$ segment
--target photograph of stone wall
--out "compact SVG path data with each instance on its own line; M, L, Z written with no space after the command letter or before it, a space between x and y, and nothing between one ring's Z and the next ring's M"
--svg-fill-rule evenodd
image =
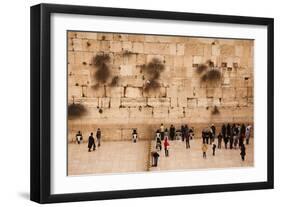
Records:
M236 39L222 39L207 37L194 37L140 34L106 33L94 32L69 31L67 35L68 45L67 49L68 87L68 136L69 150L76 151L75 155L69 152L69 174L80 174L145 171L150 169L150 158L151 152L154 148L155 134L161 123L168 129L173 124L177 130L184 124L188 124L194 135L194 142L201 139L203 129L212 125L216 126L218 134L223 124L232 124L236 123L253 126L253 85L253 55L254 40ZM108 164L108 168L101 166L99 171L93 165L91 169L82 170L72 160L81 159L76 156L81 149L75 148L77 131L82 132L84 145L86 144L90 133L95 132L99 127L102 133L102 142L115 143L124 142L126 146L132 139L132 131L136 128L138 135L138 142L144 150L136 149L140 158L131 158L139 160L129 168L117 166L112 171L112 165ZM253 165L253 149L251 149L251 160L247 160L247 166ZM213 166L218 167L228 166L233 167L241 166L240 159L237 164ZM172 169L185 169L198 167L181 166ZM170 169L164 166L161 169Z

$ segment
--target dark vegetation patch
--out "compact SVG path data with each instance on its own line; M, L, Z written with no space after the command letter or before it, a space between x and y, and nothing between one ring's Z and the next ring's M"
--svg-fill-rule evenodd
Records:
M159 79L161 74L164 70L165 69L165 65L158 59L157 58L153 58L149 63L141 66L142 71L146 74L147 80L144 85L144 92L154 91L159 89L160 87Z
M71 118L78 118L86 114L87 110L85 106L81 104L77 104L73 103L69 105L68 106L68 116Z

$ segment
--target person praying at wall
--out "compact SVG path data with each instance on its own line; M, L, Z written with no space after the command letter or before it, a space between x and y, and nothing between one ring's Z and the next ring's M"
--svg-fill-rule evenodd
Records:
M214 142L212 148L213 152L213 156L215 156L216 146L216 144Z
M169 146L168 137L165 137L164 142L165 156L168 157L169 155Z
M163 123L162 122L160 128L161 140L165 139L164 138L164 134L165 130Z
M217 136L218 140L218 149L221 149L222 137L223 139L222 134L223 133L219 133L218 138Z
M189 128L187 124L184 126L184 139L187 139L189 132Z
M246 149L244 144L242 144L240 150L242 151L240 153L242 161L246 160L245 159L246 153Z
M182 124L181 129L181 137L182 141L184 141L185 135L185 128Z
M161 151L162 149L161 135L159 131L160 130L157 130L156 135L156 149Z
M207 143L203 143L202 146L203 157L205 160L207 156L206 155L208 147Z
M189 130L189 135L191 141L194 137L194 131L192 126Z
M88 152L92 152L91 151L92 146L94 151L96 147L95 145L95 141L93 136L93 132L92 131L88 139Z
M136 129L133 129L132 136L132 140L135 144L136 143L138 134Z
M190 147L190 137L189 132L186 138L186 149L189 149Z
M251 126L252 125L248 124L245 131L246 143L248 146L249 142L251 133Z
M231 134L231 127L229 123L228 123L226 127L226 132L227 142L230 140L231 136L232 132Z
M76 135L76 140L79 145L82 141L83 139L83 138L82 134L79 130L78 133Z
M101 132L100 128L98 128L96 134L97 141L98 143L98 147L102 146L101 145Z
M212 132L212 136L211 139L212 137L212 142L216 141L215 140L216 132L216 128L213 123L211 127Z
M159 154L158 152L154 151L151 153L152 157L152 167L157 167L158 163L158 159L160 155Z
M173 140L174 140L176 131L175 132L175 128L172 124L170 127L170 139Z

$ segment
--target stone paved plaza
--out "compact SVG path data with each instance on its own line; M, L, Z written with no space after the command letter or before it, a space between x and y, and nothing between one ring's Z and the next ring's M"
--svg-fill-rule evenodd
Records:
M135 143L128 141L110 141L106 142L102 142L100 147L94 151L88 152L87 143L80 144L68 143L68 175L96 174L107 173L137 172L146 171L148 167L149 141L142 141Z
M253 144L246 145L246 158L244 162L241 161L240 153L240 149L225 149L222 142L222 149L217 149L214 157L212 153L211 145L208 145L207 158L205 159L202 158L201 139L195 139L190 141L191 149L185 149L185 142L180 141L170 141L169 157L165 157L163 148L159 153L160 155L158 167L151 167L151 161L150 152L155 149L155 141L140 141L136 143L133 143L129 141L110 141L102 142L102 146L94 151L88 152L87 145L86 143L80 144L68 143L68 175L98 174L109 173L143 172L144 171L176 170L216 168L243 167L250 167L254 165L254 159Z
M246 157L244 163L241 159L240 154L240 149L224 149L224 142L221 149L216 149L216 154L214 157L212 154L212 145L208 145L207 158L203 160L201 146L201 139L190 140L191 149L186 149L185 143L180 140L174 141L169 141L170 147L169 152L169 156L165 158L164 148L162 151L158 152L160 155L158 163L158 167L151 167L149 171L170 170L197 169L208 168L219 168L240 167L253 166L253 144L246 145ZM153 140L152 146L154 151L155 147L155 143Z

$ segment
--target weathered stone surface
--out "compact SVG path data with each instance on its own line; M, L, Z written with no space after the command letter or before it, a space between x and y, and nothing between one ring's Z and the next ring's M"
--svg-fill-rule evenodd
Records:
M122 129L129 123L144 129L138 125L143 123L152 125L151 131L162 122L170 124L174 123L181 124L186 122L199 123L202 128L202 123L244 121L253 122L253 75L253 40L240 40L170 36L121 34L116 33L68 32L68 96L68 103L71 103L74 97L75 102L84 104L88 110L87 115L77 120L72 120L68 123L81 127L93 124L106 124L116 126L116 130L110 131L105 129L107 136L111 136L115 132L120 135ZM216 67L221 67L222 78L213 84L202 82L200 76L205 73L199 74L196 70L198 65L206 62L208 60L214 61ZM142 69L142 65L150 63L153 58L157 58L165 67L164 71L155 73L156 89L148 92L144 92L144 85L149 76ZM110 71L106 83L98 84L94 76L97 70L93 63L94 55L103 53L108 54L110 58L107 64ZM213 106L219 107L220 114L212 115ZM118 77L116 83L110 84L114 77ZM130 134L131 130L125 130L121 133ZM140 129L140 134L145 133Z

